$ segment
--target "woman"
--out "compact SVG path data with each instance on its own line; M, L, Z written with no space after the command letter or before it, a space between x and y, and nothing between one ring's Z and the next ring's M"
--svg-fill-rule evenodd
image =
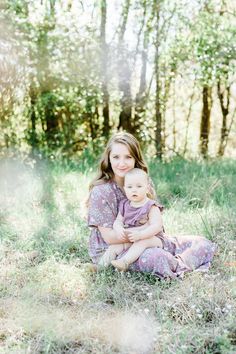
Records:
M148 171L147 165L144 161L139 144L135 137L125 132L121 132L114 135L109 141L102 156L99 167L99 174L91 184L90 188L88 224L91 228L89 251L93 263L97 264L109 245L129 242L128 236L120 238L113 229L113 224L117 216L119 203L126 198L123 187L125 174L135 167ZM216 249L216 245L203 237L197 236L188 236L168 237L168 235L163 243L163 248L149 248L144 251L137 261L130 265L129 269L132 270L151 273L161 278L173 278L181 276L185 273L195 269L203 271L208 270ZM150 183L150 194L155 193ZM118 256L121 257L124 253Z

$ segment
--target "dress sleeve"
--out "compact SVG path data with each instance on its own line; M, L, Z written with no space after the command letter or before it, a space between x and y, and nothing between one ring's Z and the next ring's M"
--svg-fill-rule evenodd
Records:
M164 206L157 201L155 201L155 205L159 208L161 213L163 212L164 208Z
M103 226L102 227L112 228L113 226L114 221L116 217L114 211L110 202L110 196L109 192L106 187L104 188L102 184L101 186L97 186L93 187L92 191L91 191L89 199L88 218L88 226L93 227Z
M119 211L122 216L123 218L124 216L125 210L125 206L126 200L124 199L120 201L119 206Z
M163 212L164 208L165 207L157 202L154 204L159 208L160 212Z
M164 209L163 205L162 205L158 202L155 200L150 200L146 207L146 209L147 207L146 212L149 213L152 206L154 205L158 207L161 213Z

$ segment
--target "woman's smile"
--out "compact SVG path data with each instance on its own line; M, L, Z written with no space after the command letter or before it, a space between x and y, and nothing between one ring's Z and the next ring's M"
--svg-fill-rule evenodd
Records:
M130 170L128 168L124 168L120 169L122 168L118 168L119 171L124 172L128 172Z

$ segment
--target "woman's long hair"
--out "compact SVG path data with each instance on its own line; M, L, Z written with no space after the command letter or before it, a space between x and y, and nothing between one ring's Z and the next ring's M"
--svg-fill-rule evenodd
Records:
M98 174L95 178L91 183L89 187L90 191L94 186L106 183L110 180L113 179L114 175L112 168L111 169L110 159L109 159L113 144L117 143L125 145L128 149L131 155L135 160L135 167L143 170L148 173L148 168L144 160L141 150L140 146L137 140L132 134L125 132L120 132L113 135L108 142L104 152L101 158L98 169Z

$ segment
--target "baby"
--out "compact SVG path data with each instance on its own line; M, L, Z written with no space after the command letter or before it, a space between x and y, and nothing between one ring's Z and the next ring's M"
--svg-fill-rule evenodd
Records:
M141 169L135 168L126 173L124 183L124 189L128 200L122 200L119 205L119 213L113 225L113 228L121 240L126 238L126 234L130 242L110 245L99 261L99 266L107 266L111 264L118 269L122 271L127 270L130 264L137 260L146 248L155 247L163 248L162 240L163 236L163 228L160 207L155 200L148 198L149 185L147 173ZM125 250L129 249L124 256L117 260L115 258Z

